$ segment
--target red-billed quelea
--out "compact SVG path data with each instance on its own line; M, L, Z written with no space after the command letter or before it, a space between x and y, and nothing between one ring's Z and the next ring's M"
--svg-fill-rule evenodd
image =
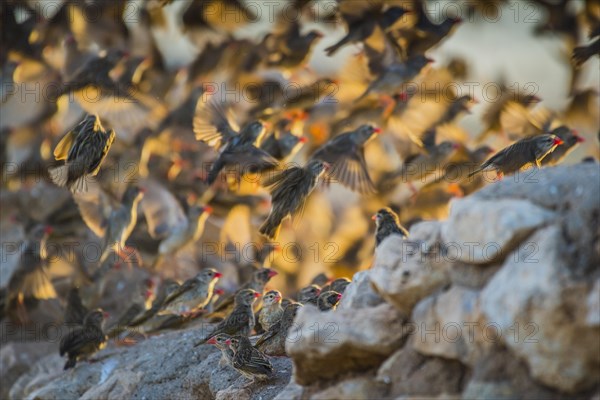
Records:
M99 308L88 313L85 318L82 326L77 327L64 336L61 340L59 350L59 356L68 355L68 360L64 366L64 370L74 367L79 360L87 358L106 346L107 338L102 329L102 324L107 315Z
M283 309L281 305L282 299L282 294L277 290L272 290L263 295L263 305L260 311L258 316L258 320L263 330L267 330L273 325L280 320L283 313Z
M379 246L384 239L393 234L398 234L404 238L408 238L409 234L407 230L401 225L398 215L392 210L386 207L379 210L372 218L376 224L375 236L376 246Z
M562 145L563 141L557 136L550 134L545 134L523 139L503 149L490 158L474 171L469 174L470 177L481 171L491 170L496 171L497 175L500 179L506 174L514 173L530 165L536 165L538 168L542 166L541 162L546 156L555 150L557 146Z
M261 226L259 230L260 233L271 240L275 240L278 236L282 221L289 216L294 217L300 217L303 211L307 198L317 186L319 179L326 171L329 167L329 163L316 159L312 159L303 167L291 167L269 178L265 182L265 186L270 189L272 200L272 207L269 215L266 220Z
M251 345L248 337L240 335L231 337L228 341L229 345L234 354L232 362L232 366L245 377L250 380L249 384L253 384L256 379L260 381L269 379L273 373L273 367L267 356Z
M363 125L353 131L340 134L316 150L312 157L314 159L324 161L331 165L330 177L335 179L343 185L354 191L362 193L372 193L374 190L374 185L369 175L364 153L364 147L370 140L374 139L375 135L380 133L382 129L369 125Z
M255 324L254 313L252 307L257 298L261 296L261 294L251 289L244 289L237 293L235 297L235 302L234 309L228 317L219 323L215 329L203 339L194 345L195 347L205 343L208 339L221 333L225 333L229 335L235 335L237 334L247 336L252 330Z
M89 175L94 176L99 172L100 167L108 152L115 138L114 130L107 131L103 128L97 115L89 115L63 137L54 150L54 156L56 160L65 160L65 164L61 166L50 168L49 173L52 180L57 186L66 186L73 192L87 191L86 179Z
M173 293L166 300L162 308L164 312L185 313L189 313L199 309L203 309L208 304L213 293L214 287L217 281L222 275L214 269L209 268L203 270L194 277L186 281Z

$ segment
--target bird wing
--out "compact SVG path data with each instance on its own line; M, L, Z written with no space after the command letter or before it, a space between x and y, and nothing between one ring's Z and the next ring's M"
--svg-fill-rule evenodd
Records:
M206 98L205 96L200 96L196 106L196 111L193 122L193 129L196 135L196 139L207 143L213 147L218 143L224 143L238 134L239 130L239 126L234 122L231 108L227 107L215 97Z
M281 321L279 321L275 323L275 324L271 326L269 330L264 333L258 340L255 344L256 349L262 345L262 344L266 342L272 338L278 333L281 328Z
M141 207L147 222L149 233L152 238L163 238L168 236L174 229L185 230L189 223L180 203L170 191L158 182L152 179L146 179L141 183L145 190L144 196L141 202Z
M332 169L329 174L328 180L334 179L354 191L366 194L375 192L374 185L369 175L364 154L364 150L362 147L358 148L342 136L339 136L325 145L314 154L313 158L327 162L332 165Z
M278 165L278 161L265 151L251 144L246 144L244 145L235 147L227 150L223 155L223 159L228 165L235 164L240 166L240 172L255 172L274 167Z
M68 156L69 152L75 141L76 134L72 129L63 137L57 145L55 149L53 154L56 160L66 160Z
M73 194L74 199L80 211L82 218L88 227L99 237L103 237L108 225L108 220L115 205L114 200L95 182L88 183L88 192L78 192Z

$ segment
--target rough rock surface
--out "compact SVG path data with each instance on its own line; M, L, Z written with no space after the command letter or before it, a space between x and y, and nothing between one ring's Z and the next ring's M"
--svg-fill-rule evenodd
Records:
M199 327L158 335L131 347L117 348L113 345L97 354L97 363L82 363L72 371L62 372L63 360L54 352L46 356L46 350L31 350L32 357L42 359L30 364L17 347L2 350L3 397L15 399L121 398L158 399L339 399L458 398L509 399L520 398L553 399L600 399L600 171L598 164L590 163L565 167L543 168L493 183L465 199L452 203L449 220L421 222L410 228L410 240L390 236L378 247L372 269L356 274L336 312L320 313L309 305L300 310L286 345L291 357L272 358L277 374L272 382L245 387L245 380L228 367L219 365L220 353L210 346L190 347L203 334ZM485 260L479 257L458 257L449 241L479 239L497 242L502 251ZM5 379L12 387L4 388Z

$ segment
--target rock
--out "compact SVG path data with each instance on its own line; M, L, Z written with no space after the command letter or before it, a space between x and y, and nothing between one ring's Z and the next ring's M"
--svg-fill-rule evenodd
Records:
M386 385L377 381L371 376L359 376L361 377L352 378L344 380L330 387L311 396L309 400L327 400L331 399L348 400L365 400L382 398L385 394L386 390Z
M563 250L567 245L559 227L552 225L536 233L507 258L501 270L495 275L482 292L482 309L488 320L496 326L497 333L511 350L526 361L534 378L547 385L565 392L577 392L597 383L597 378L600 374L600 329L596 326L591 327L586 323L585 313L578 312L582 306L582 302L592 290L590 282L577 280L567 266L570 262Z
M484 201L471 197L459 199L451 202L450 213L447 221L443 226L442 231L443 243L448 252L449 258L471 264L488 264L503 260L510 251L537 228L545 224L554 217L554 213L537 206L526 200L509 199Z
M23 373L27 372L38 360L47 355L56 351L56 343L48 342L38 341L40 342L12 342L4 344L0 347L0 380L2 384L0 388L0 398L4 399L8 398L8 393L11 387Z
M440 251L440 223L424 222L416 225L410 232L410 240L403 240L398 236L391 236L385 239L376 250L374 265L370 272L370 278L377 292L386 300L402 312L409 314L417 302L449 283L449 274L450 264Z
M569 260L568 268L582 278L597 273L600 265L600 239L598 229L600 222L600 170L598 162L591 163L580 163L575 165L552 167L539 169L531 169L498 183L489 185L477 192L471 197L477 201L485 200L496 201L503 199L525 199L538 206L555 212L560 215L559 221L563 228L564 240L571 244L563 250L565 254L565 258Z
M93 357L99 361L93 363L81 362L73 370L61 371L65 361L58 356L57 352L42 359L18 379L11 389L9 397L13 399L57 399L72 398L95 399L148 398L171 398L176 394L179 399L244 398L242 391L248 389L250 399L272 399L286 387L292 374L291 359L282 357L271 359L277 374L267 383L256 383L244 389L247 380L230 367L218 364L222 354L211 345L204 345L194 348L192 344L204 334L205 330L196 328L167 333L139 342L135 346L115 348L113 344Z
M398 312L390 305L384 303L376 307L367 309L349 310L340 309L333 312L318 312L315 307L307 306L299 310L294 326L290 331L286 349L293 361L295 381L304 386L320 380L329 380L348 372L364 370L378 365L394 350L400 347L404 333L402 326L403 320Z
M418 303L413 312L412 321L407 326L412 325L411 336L411 343L415 350L425 355L436 356L460 361L464 364L472 366L481 355L492 343L484 338L487 323L480 310L479 291L454 286L449 290L434 296L430 296Z
M473 289L482 289L500 268L501 264L489 265L475 265L464 263L460 261L453 263L450 269L450 280L455 285Z
M303 386L302 386L297 383L292 379L289 383L275 398L275 400L299 400L303 398L305 390Z
M587 308L587 312L585 316L585 320L587 325L593 327L600 327L600 279L597 279L591 291L589 292L586 303Z
M376 306L384 302L383 298L374 290L369 276L370 270L357 272L353 277L351 282L347 287L338 306L339 309L355 309Z
M502 346L494 346L494 348L479 359L472 369L472 374L465 386L462 397L466 399L471 398L494 399L501 398L548 399L569 398L563 394L540 384L532 379L524 362Z
M388 385L387 397L394 398L401 396L433 396L441 394L454 395L461 393L462 389L461 385L467 370L461 363L436 357L426 357L420 354L408 344L392 355L379 369L377 375L377 380Z

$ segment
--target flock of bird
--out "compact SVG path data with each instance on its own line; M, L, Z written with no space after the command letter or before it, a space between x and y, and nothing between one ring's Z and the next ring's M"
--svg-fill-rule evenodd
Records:
M336 191L337 202L357 202L359 212L352 222L374 213L374 235L350 235L343 223L326 234L329 224L303 231L292 240L308 244L307 234L346 242L337 261L358 270L362 258L392 233L408 238L407 226L422 218L436 218L452 197L470 194L489 182L485 171L494 171L499 179L527 168L557 164L584 139L571 126L597 132L597 89L572 90L570 105L561 113L538 107L540 99L530 93L505 91L483 116L485 128L475 140L457 124L477 100L470 95L424 91L414 82L450 83L468 77L468 65L458 58L441 67L426 55L464 23L458 16L447 16L438 24L429 19L424 1L366 1L340 0L325 8L320 0L283 1L270 30L246 37L236 34L257 20L256 10L239 0L168 1L64 0L51 16L28 0L2 1L2 64L3 233L13 229L22 240L17 262L2 293L2 317L23 323L29 321L29 309L51 298L64 298L64 323L72 327L60 342L60 354L68 356L65 370L90 357L112 339L125 344L133 337L182 327L197 319L216 323L202 341L191 345L212 344L222 351L223 361L251 380L268 378L274 372L268 356L285 356L286 336L300 307L313 307L321 312L334 311L350 280L316 273L309 285L298 289L295 269L271 266L272 255L282 251L278 239L294 237L316 192ZM573 74L600 50L600 1L588 1L575 15L564 1L535 1L548 12L548 21L537 27L537 35L558 34L572 47ZM212 264L204 258L190 269L176 272L178 255L197 245L210 227L221 229L219 252L240 251L231 238L246 231L255 243L251 257L235 258L234 269ZM50 280L47 241L65 242L68 236L100 241L99 255L91 262L80 254L75 259L76 269L60 282ZM347 33L325 50L324 59L349 46L359 52L343 65L339 76L319 77L308 65L318 42L339 25ZM63 204L41 220L29 200L41 178L69 193ZM110 274L132 277L127 308L118 303L112 326L104 327L107 315L97 306L111 296ZM492 5L503 8L505 0L489 0L464 6L471 16ZM590 44L576 47L580 31L589 29ZM267 284L276 275L287 290L274 290ZM488 145L490 138L505 145L497 152ZM33 87L35 105L27 101ZM194 276L186 280L173 279L180 275ZM351 218L338 211L335 218Z

